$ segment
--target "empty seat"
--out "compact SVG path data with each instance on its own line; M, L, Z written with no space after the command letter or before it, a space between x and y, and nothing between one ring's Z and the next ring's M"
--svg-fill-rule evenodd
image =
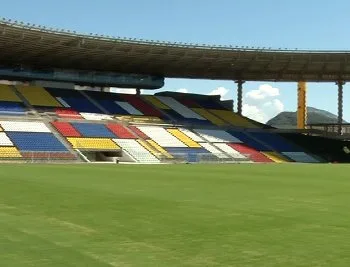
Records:
M240 153L250 158L252 161L260 163L266 163L273 162L272 160L263 154L259 152L253 148L250 147L245 144L229 144L231 147Z
M72 125L83 137L97 137L114 138L117 136L111 132L105 125L101 124L85 123L81 123L73 122Z
M74 149L96 150L102 151L115 150L119 150L120 148L117 144L110 139L104 138L80 138L70 137L66 139L71 143L71 144Z
M181 131L189 137L196 142L205 142L205 140L197 134L186 128L179 128L180 132Z
M19 98L11 87L12 86L0 84L0 101L13 102L22 102L20 98Z
M42 122L31 122L11 121L0 121L0 124L5 131L10 132L34 132L51 133L50 129Z
M17 85L16 87L21 94L25 97L30 104L34 106L55 107L61 107L62 105L48 92L42 87L36 86L21 86Z
M138 110L130 104L126 102L119 101L115 101L116 104L118 105L128 113L128 114L133 115L143 115L143 113Z
M157 96L158 99L165 104L171 108L185 118L190 119L203 120L207 120L201 116L187 107L183 105L171 97Z
M126 139L114 139L114 142L124 150L136 161L140 163L159 163L160 161L144 147L138 142L136 140Z
M13 144L9 138L6 133L2 132L0 132L0 146L13 146Z
M88 113L81 112L80 114L83 118L87 120L100 121L106 120L106 121L114 119L112 117L112 116L105 114Z
M264 144L268 145L269 147L273 148L273 150L280 152L298 152L302 151L302 149L288 141L279 135L274 133L264 132L251 132L250 135L257 139ZM268 149L269 152L272 149Z
M143 97L143 98L152 104L156 107L160 109L167 110L172 109L166 105L162 102L156 97L152 95L146 95L144 96Z
M199 144L211 153L218 158L222 159L226 159L230 158L230 157L221 151L219 149L208 143L201 143Z
M162 117L162 113L158 110L149 104L144 101L139 97L134 95L122 95L120 96L136 109L144 114L144 115L149 116Z
M167 131L167 130L162 127L158 126L138 126L137 128L143 132L161 146L164 147L187 147L186 145L174 136Z
M143 139L149 139L149 137L142 131L135 126L131 125L130 124L129 129L139 137Z
M226 143L215 143L214 146L215 146L230 156L235 159L246 159L246 156L243 155L236 150L234 149Z
M188 136L182 132L178 129L174 128L169 128L171 129L167 129L168 131L169 132L182 142L189 147L194 148L199 148L201 147L198 143L193 140Z
M136 136L124 126L120 124L113 123L109 123L108 125L107 123L107 128L117 136L118 138L123 139L136 139Z
M26 110L22 103L12 102L0 102L0 112L3 113L24 113Z
M8 136L17 148L21 151L67 151L67 149L52 133L38 132L7 132Z
M194 131L198 133L199 135L205 139L210 142L214 142L216 143L223 142L242 143L242 141L228 133L228 132L222 130L208 129L195 129Z
M286 156L296 162L305 163L318 163L319 161L313 157L304 152L283 152L282 155Z
M22 156L16 147L0 147L0 158L21 158Z
M227 123L218 117L214 115L205 109L201 108L194 108L191 110L193 110L200 115L208 120L213 124L219 126L223 126L227 124Z
M66 122L61 122L55 121L57 122L52 122L52 125L57 129L60 134L66 137L80 137L81 135L70 123Z
M259 126L258 126L247 119L231 111L227 110L214 110L210 109L209 111L221 119L228 122L229 123L233 126L245 128L259 128Z
M62 118L77 119L83 119L83 117L76 111L72 109L68 108L57 108L55 111L57 115L58 116Z

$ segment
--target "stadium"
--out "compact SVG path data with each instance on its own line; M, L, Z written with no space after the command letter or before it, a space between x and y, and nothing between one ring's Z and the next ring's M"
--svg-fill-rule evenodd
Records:
M343 86L350 78L350 68L347 64L350 54L346 51L275 50L160 42L95 35L86 35L2 19L0 24L0 159L3 164L0 182L0 248L0 266L265 266L330 266L324 263L337 261L341 267L348 248L346 220L343 216L349 183L347 177L348 165L327 163L350 163L350 149L347 125L343 125ZM276 81L295 82L298 96L298 129L277 129L242 116L242 92L245 81ZM338 125L307 125L306 102L306 82L332 82L338 86ZM165 78L181 78L229 80L237 84L237 100L221 101L219 96L165 92L153 94L152 90L163 88ZM113 88L136 88L136 94L119 94L111 92ZM328 242L323 246L318 246L322 234ZM327 257L327 252L332 251L332 256Z

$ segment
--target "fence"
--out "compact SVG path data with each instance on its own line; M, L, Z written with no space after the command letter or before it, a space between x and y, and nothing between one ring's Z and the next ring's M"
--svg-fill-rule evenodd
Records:
M243 155L247 157L245 158L237 158L229 157L225 154L224 153L220 154L202 153L180 153L176 154L172 154L173 158L171 159L163 160L163 162L174 163L241 163L250 162L249 158L247 155Z
M71 162L79 162L79 158L75 155L71 153L67 152L58 152L36 151L19 151L21 152L15 151L2 151L0 154L0 161L3 162L13 162L36 163L48 163Z

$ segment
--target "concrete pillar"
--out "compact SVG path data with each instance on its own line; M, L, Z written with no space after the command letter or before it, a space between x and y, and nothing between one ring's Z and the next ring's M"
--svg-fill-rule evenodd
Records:
M243 97L243 85L245 82L241 80L238 80L236 81L237 85L237 113L240 115L242 115Z
M141 95L141 89L140 88L136 88L136 95L139 96Z
M306 82L302 81L299 81L298 84L298 96L297 119L297 128L300 129L305 129L306 125L307 117L307 112L306 97L307 87Z
M338 87L338 134L341 135L342 133L343 115L343 87L345 84L345 82L340 80L341 81L337 81L336 83Z

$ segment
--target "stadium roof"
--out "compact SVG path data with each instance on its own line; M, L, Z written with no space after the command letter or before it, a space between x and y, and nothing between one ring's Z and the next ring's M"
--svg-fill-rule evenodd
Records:
M38 68L57 68L104 71L158 75L166 77L185 78L261 81L323 81L350 80L350 51L316 51L234 47L185 44L112 37L93 34L86 35L64 30L51 29L44 27L2 19L0 23L0 63L7 66L28 66Z

